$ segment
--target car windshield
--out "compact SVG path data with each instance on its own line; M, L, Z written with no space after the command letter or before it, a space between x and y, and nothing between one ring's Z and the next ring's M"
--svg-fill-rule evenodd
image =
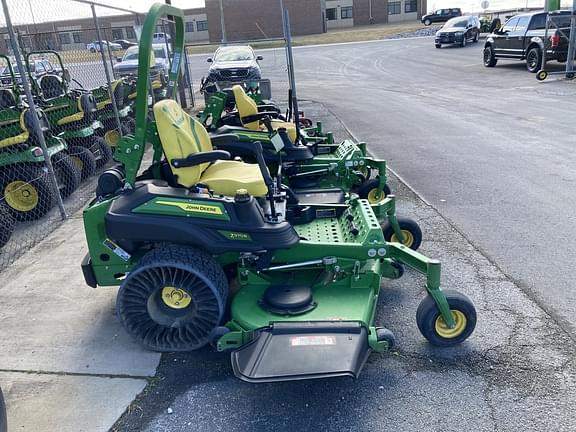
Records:
M123 60L123 61L132 60L137 60L138 58L138 49L128 49L124 55Z
M163 48L154 48L154 53L155 57L160 58L166 58L165 51Z
M226 48L222 48L217 51L214 57L216 61L238 61L251 60L254 58L253 53L251 49L247 47L228 47Z
M465 28L467 25L467 19L452 19L448 21L445 23L444 28L458 27Z

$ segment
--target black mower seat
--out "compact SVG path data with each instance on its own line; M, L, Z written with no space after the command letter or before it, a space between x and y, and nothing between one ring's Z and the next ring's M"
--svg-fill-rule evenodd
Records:
M268 191L258 165L228 160L218 160L212 163L204 163L192 166L177 168L173 166L172 160L184 159L193 154L213 151L212 143L208 134L203 125L187 114L175 100L166 99L154 104L154 113L159 134L165 156L170 163L170 168L179 185L189 188L199 183L205 184L217 195L234 196L239 189L246 189L248 193L254 196L264 196Z

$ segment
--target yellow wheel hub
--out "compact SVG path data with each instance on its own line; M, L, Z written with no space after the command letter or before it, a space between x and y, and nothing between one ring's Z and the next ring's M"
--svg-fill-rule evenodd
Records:
M455 323L455 326L452 328L448 327L445 322L441 315L436 319L435 326L435 330L438 335L444 338L448 339L455 338L459 336L463 333L466 328L467 324L467 319L465 315L461 311L457 310L450 310Z
M402 235L404 240L403 245L409 248L413 245L414 241L414 236L410 231L406 230L401 230ZM391 242L399 242L399 240L396 234L392 234L391 238Z
M84 164L81 158L77 156L71 156L72 161L77 168L81 171L83 170Z
M187 307L191 304L192 299L188 293L181 289L167 286L163 288L162 293L162 299L165 304L169 307L175 309L183 309Z
M386 198L386 195L384 191L380 191L379 189L375 188L371 190L370 191L367 196L367 199L370 204L374 204L378 203Z
M39 198L37 189L32 185L26 182L20 180L16 180L7 184L4 190L5 199L8 205L17 211L26 212L33 210L38 205Z
M117 146L121 137L120 133L115 129L114 129L105 133L104 138L105 140L109 145L114 147Z

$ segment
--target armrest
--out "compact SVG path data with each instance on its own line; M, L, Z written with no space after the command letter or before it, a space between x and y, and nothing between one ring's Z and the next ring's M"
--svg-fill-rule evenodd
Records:
M175 168L182 168L195 166L200 164L213 162L217 160L227 160L231 158L231 156L229 152L222 150L212 150L214 151L204 152L192 154L182 159L173 159L170 161L171 165Z
M278 113L274 111L264 111L262 112L258 112L257 114L249 115L251 116L241 117L242 124L243 123L250 123L256 121L260 121L270 117L276 117Z
M237 135L233 134L222 134L218 135L211 135L210 137L213 147L217 147L225 145L233 145L235 146L239 144L239 139Z
M263 112L267 111L270 112L274 112L279 113L280 111L280 109L276 106L273 104L261 104L257 106L258 110L258 112Z

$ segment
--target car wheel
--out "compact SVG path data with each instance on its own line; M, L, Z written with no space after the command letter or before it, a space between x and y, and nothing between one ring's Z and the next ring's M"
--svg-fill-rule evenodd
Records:
M473 40L476 44L479 40L479 32L476 32Z
M460 45L462 46L460 47L466 47L467 43L467 37L468 36L464 35Z
M497 60L495 57L494 48L490 45L489 45L484 48L483 57L483 63L485 67L493 67L497 64Z
M96 51L96 49L94 48L90 48L90 52L93 53L97 52Z
M440 49L442 45L437 43L436 45L435 43L435 47L438 49Z
M431 25L431 20L429 19L425 19L424 22L425 25L427 26Z
M542 61L542 53L539 47L532 47L528 52L526 59L526 65L529 72L534 73L539 72Z

